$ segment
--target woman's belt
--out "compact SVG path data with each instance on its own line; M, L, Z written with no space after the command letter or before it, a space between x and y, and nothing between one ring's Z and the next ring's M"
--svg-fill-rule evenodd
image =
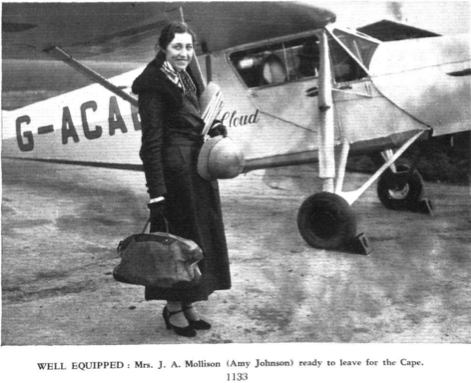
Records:
M173 135L171 136L166 138L165 142L166 146L202 146L204 142L204 138L202 135L194 136Z

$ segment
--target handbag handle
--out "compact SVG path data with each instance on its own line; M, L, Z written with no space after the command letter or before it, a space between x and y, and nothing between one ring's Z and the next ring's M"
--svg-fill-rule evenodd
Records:
M150 221L150 216L147 220L141 233L143 234L146 232L148 225L149 227Z
M167 217L162 216L164 220L166 228L167 238L169 235L169 224L167 219L165 218ZM143 235L146 231L148 226L149 226L151 219L150 217L149 217L146 222L142 231L142 233Z

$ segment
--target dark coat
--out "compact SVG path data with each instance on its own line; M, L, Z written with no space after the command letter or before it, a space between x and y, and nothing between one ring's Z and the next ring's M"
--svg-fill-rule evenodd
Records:
M140 154L143 163L148 190L150 197L164 196L166 201L166 215L171 233L195 241L203 250L204 258L199 264L202 274L201 282L197 288L179 290L150 288L146 286L145 295L146 300L154 299L176 301L192 301L207 300L209 295L216 290L230 289L231 285L229 262L217 182L208 181L199 176L197 169L197 159L202 143L201 134L204 124L197 107L184 95L182 90L170 81L160 69L163 61L156 59L149 64L144 71L134 82L132 91L139 95L139 108L142 130L142 144ZM161 221L151 222L151 231L166 231Z

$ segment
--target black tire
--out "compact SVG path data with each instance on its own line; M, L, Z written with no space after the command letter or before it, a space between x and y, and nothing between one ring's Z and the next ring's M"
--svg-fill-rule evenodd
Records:
M380 202L387 208L393 210L415 210L423 197L424 183L420 173L416 170L411 171L407 165L397 165L397 171L395 174L388 168L380 177L377 186L377 192Z
M335 194L326 192L322 192L309 197L304 201L299 210L297 219L298 227L301 235L308 244L316 248L329 249L337 249L349 243L353 239L356 234L356 217L349 204L341 197Z

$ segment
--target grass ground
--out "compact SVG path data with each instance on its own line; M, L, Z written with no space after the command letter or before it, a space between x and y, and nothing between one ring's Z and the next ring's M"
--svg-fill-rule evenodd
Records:
M425 181L431 182L452 184L459 185L470 185L470 181L471 165L470 161L471 155L471 137L470 132L464 132L449 136L445 136L433 138L427 141L417 143L411 146L401 159L410 164L415 162L417 169L421 174ZM373 173L377 167L369 156L363 156L350 158L347 166L347 170L365 173Z

